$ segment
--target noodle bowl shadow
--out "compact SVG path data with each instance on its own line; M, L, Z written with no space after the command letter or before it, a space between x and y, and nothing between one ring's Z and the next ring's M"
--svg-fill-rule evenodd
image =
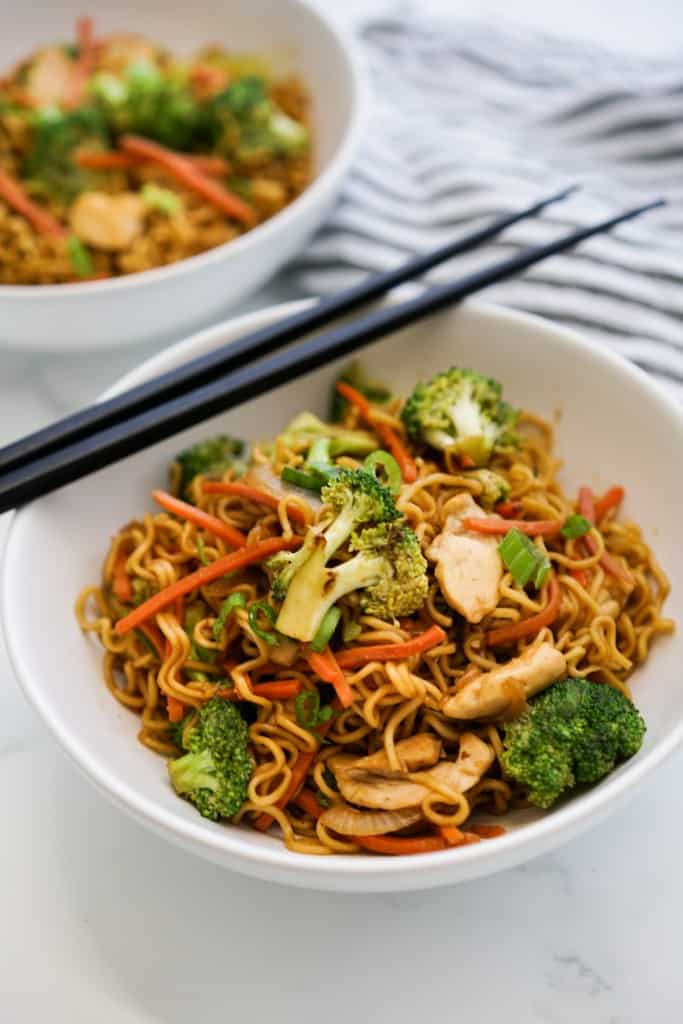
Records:
M101 648L80 633L73 614L74 598L85 584L98 578L109 538L120 525L150 506L149 492L163 480L166 464L181 447L220 430L253 439L271 436L302 407L324 414L329 387L340 364L334 364L72 485L19 511L10 526L1 579L2 615L10 657L26 695L70 757L112 801L154 832L216 863L261 878L302 887L356 892L413 890L462 881L510 867L552 849L596 823L621 804L683 738L683 691L679 684L682 645L679 635L658 639L646 663L631 678L635 698L649 726L642 751L602 783L547 813L524 811L506 816L507 836L468 847L410 857L306 856L288 851L278 837L208 821L174 795L168 783L165 762L137 743L138 718L118 705L101 681ZM683 447L683 410L641 371L569 330L537 318L478 303L467 303L370 346L363 357L369 369L405 394L418 378L453 364L468 366L501 379L507 399L557 421L557 449L564 463L559 479L571 492L582 483L600 490L618 481L627 488L626 514L639 522L673 585L664 613L683 622L683 580L679 512L683 504L683 485L674 460ZM302 307L290 303L250 314L200 333L147 362L123 379L110 393L131 386Z

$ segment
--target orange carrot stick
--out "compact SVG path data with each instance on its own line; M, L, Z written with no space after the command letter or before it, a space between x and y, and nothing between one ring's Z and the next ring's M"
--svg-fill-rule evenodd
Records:
M522 510L522 505L521 501L512 500L500 502L495 506L495 512L503 517L507 519L512 519L518 516Z
M443 836L439 835L408 837L399 837L388 835L381 836L352 836L353 842L360 846L373 852L388 855L410 855L440 851L448 848L448 842Z
M477 824L469 826L469 831L475 835L483 839L492 839L505 835L507 830L502 826L498 825Z
M0 199L2 199L18 213L22 215L40 234L57 237L65 237L67 233L66 228L61 224L48 212L44 210L30 198L19 183L5 171L0 169Z
M174 723L182 720L185 714L185 704L173 695L167 695L167 709L169 720Z
M295 696L301 691L302 685L299 680L278 680L270 682L252 684L251 689L252 694L271 700L286 700ZM237 701L241 699L236 690L228 688L223 688L216 691L216 695L232 701Z
M157 626L150 622L142 622L138 628L155 648L160 659L163 655L165 644L165 638Z
M491 645L503 644L524 637L538 633L544 627L551 624L559 614L562 602L562 590L557 578L553 575L548 582L547 591L547 602L545 608L536 615L527 618L490 631L485 634L486 642Z
M113 568L112 581L112 588L114 593L118 600L124 603L128 603L132 600L133 594L132 582L126 570L127 553L119 551Z
M589 581L587 570L574 568L569 570L569 575L579 583L582 587L586 588Z
M162 490L153 490L152 496L156 502L169 512L192 523L196 526L211 533L237 548L244 547L247 543L246 537L241 531L191 504L176 498Z
M503 535L513 529L529 536L538 536L551 537L559 534L563 523L559 520L543 520L531 521L478 517L465 517L462 521L464 527L469 530L488 535Z
M372 408L369 402L361 392L344 382L337 382L336 389L340 395L356 408L359 414L374 431L393 456L398 464L405 482L412 483L417 477L417 470L415 462L393 427L373 415Z
M176 599L229 573L253 563L261 561L282 550L294 550L302 543L300 538L273 537L256 543L224 556L176 581L154 595L116 623L115 630L118 635L124 635L173 603Z
M625 492L623 487L619 486L614 486L607 491L601 498L595 501L594 506L594 510L596 521L600 521L608 511L620 504L624 497Z
M305 656L311 669L325 682L333 686L339 701L343 707L350 707L354 698L353 692L347 681L333 652L327 647L323 653L317 653L310 650L305 651Z
M633 585L633 578L630 573L613 555L605 551L599 559L599 563L605 570L628 586ZM581 487L578 496L578 510L593 526L596 522L596 508L592 491L586 487ZM597 544L594 537L587 535L582 538L584 549L590 554L594 554L597 550Z
M74 155L75 164L85 169L94 170L103 170L128 169L139 166L146 161L133 155L115 150L102 151L92 150L82 150ZM205 174L220 176L227 173L228 165L224 158L217 156L194 154L181 154L194 168Z
M244 483L237 481L224 482L220 481L203 481L202 486L203 492L209 494L220 494L241 496L256 503L263 504L276 510L282 500L276 495ZM290 519L303 524L307 522L306 512L297 504L288 504L288 514Z
M465 834L458 828L454 826L439 826L439 832L449 846L458 846L464 844L465 840Z
M256 219L254 210L239 197L208 177L189 162L185 156L138 136L126 135L121 138L120 145L124 151L159 164L176 178L181 184L200 195L210 203L230 217L247 226L252 226Z
M72 67L65 104L68 109L73 109L81 104L85 97L88 80L93 73L95 68L97 50L94 35L93 20L89 17L83 17L78 20L76 25L79 50L78 56Z
M436 625L432 625L429 629L408 641L401 643L362 647L343 650L336 654L337 664L342 668L357 668L372 661L400 660L422 653L443 642L446 637L444 630Z
M313 792L310 789L304 788L289 802L292 802L312 816L316 820L322 815L323 809L318 802Z

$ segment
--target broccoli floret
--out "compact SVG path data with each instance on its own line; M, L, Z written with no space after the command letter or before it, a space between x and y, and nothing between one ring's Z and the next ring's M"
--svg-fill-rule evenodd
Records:
M329 439L329 453L332 458L342 454L363 456L369 454L377 449L377 440L371 433L342 427L335 423L325 423L312 413L304 412L297 415L287 426L280 436L281 440L289 447L298 449L311 446L314 441L324 438Z
M248 784L253 768L253 763L248 750L248 728L235 705L220 698L213 698L202 707L195 726L184 739L189 753L168 763L169 776L176 793L192 802L203 816L213 820L233 817L240 808L246 796Z
M508 500L510 487L507 481L499 474L491 470L482 468L468 472L466 476L477 480L482 484L483 490L476 500L487 510L491 510L497 503Z
M324 533L312 528L306 538L307 554L292 573L282 568L276 591L286 595L276 623L279 632L298 640L309 641L315 636L327 611L344 595L361 589L363 607L375 614L391 617L413 613L424 602L427 591L426 565L416 536L405 524L395 507L391 494L370 474L362 470L342 470L339 476L322 488L325 503L338 514ZM329 559L349 540L349 549L357 553L352 558L330 568Z
M348 405L347 401L339 393L336 388L336 383L347 383L362 394L373 404L385 404L392 398L391 391L381 383L368 378L358 360L353 360L340 374L335 381L332 390L330 408L330 417L333 422L343 421Z
M612 687L581 678L567 678L552 685L544 693L532 700L520 717L505 726L504 749L501 759L505 773L528 788L528 798L535 805L545 808L550 807L564 791L578 785L595 783L612 771L617 761L631 757L640 749L645 731L645 723L635 706L624 696Z
M202 132L206 115L185 84L180 80L170 77L148 61L139 59L129 65L121 77L105 72L95 75L90 86L90 91L113 134L133 133L143 135L172 148L182 150L191 149Z
M485 465L496 447L519 443L515 429L519 413L501 399L501 383L469 370L453 368L437 375L427 382L418 384L403 408L402 419L410 436L440 450L446 450L470 456L477 465Z
M181 472L178 490L181 495L188 497L190 484L198 474L220 476L229 468L241 468L238 461L244 450L244 443L226 435L221 435L202 441L178 454L175 461L180 467Z
M48 196L61 202L69 202L92 184L93 174L79 167L73 158L74 151L81 146L98 148L108 145L108 134L105 122L98 110L84 107L70 112L63 112L55 108L44 108L32 114L29 144L21 174L32 182L34 190L41 190Z

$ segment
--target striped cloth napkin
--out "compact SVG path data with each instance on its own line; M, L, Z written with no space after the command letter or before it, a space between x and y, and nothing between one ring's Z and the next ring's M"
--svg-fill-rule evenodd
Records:
M499 240L433 271L430 280L452 278L528 245L546 242L573 227L662 195L670 205L529 270L523 277L491 287L485 297L573 325L637 363L683 399L683 60L643 60L572 42L465 21L437 24L407 15L371 21L361 31L374 91L374 106L362 150L332 216L288 274L290 285L307 294L329 294L357 281L363 274L396 265L413 252L430 249L573 181L583 186L574 197L507 231Z

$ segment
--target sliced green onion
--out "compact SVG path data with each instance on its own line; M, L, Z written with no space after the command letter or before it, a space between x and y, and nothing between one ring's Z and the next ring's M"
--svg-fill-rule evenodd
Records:
M206 556L204 542L200 536L196 536L196 545L199 559L201 564L205 566L209 564Z
M152 642L145 633L138 629L135 629L135 634L152 655L158 660L160 656L160 653Z
M316 800L320 807L326 808L330 806L331 802L327 796L319 789L317 789L315 795Z
M282 481L286 482L311 491L320 492L325 480L317 469L313 471L306 471L297 469L293 467L286 466L282 469L281 476Z
M342 613L338 607L332 606L326 613L311 643L311 650L317 653L324 651L332 637L336 629Z
M270 624L274 626L277 616L275 609L266 601L259 601L252 604L248 610L248 619L249 625L255 635L270 645L276 645L280 639L276 631L263 629L259 623L259 616L262 615L267 619Z
M323 771L322 776L329 788L338 793L338 786L337 782L336 777L328 765L326 765Z
M498 546L498 551L505 566L509 570L518 586L523 587L531 581L536 588L540 588L545 581L550 569L550 563L544 552L528 537L516 529L512 529L505 536Z
M220 638L221 634L228 618L234 609L239 608L244 608L246 605L246 599L244 594L240 592L233 592L226 598L221 607L218 616L214 622L213 627L213 637L217 642Z
M564 523L561 529L562 536L568 539L576 539L586 534L591 528L591 523L587 518L579 514L571 514Z
M330 446L330 439L326 437L321 437L315 439L311 444L307 454L306 465L314 464L331 465Z
M90 253L86 246L76 236L70 236L67 240L67 251L73 268L78 277L89 277L93 272L93 265Z
M316 689L302 691L295 697L294 704L297 723L302 727L309 730L313 730L330 719L333 713L332 706L326 705L321 707L319 694Z
M390 490L392 494L398 494L402 484L402 476L400 468L397 462L390 453L383 450L379 450L368 455L364 461L363 468L378 477L379 481ZM381 469L381 474L377 475L377 467Z
M146 205L151 208L163 213L168 216L172 216L178 213L182 205L180 198L177 194L166 188L159 186L152 182L148 182L142 188L140 192L140 196Z

